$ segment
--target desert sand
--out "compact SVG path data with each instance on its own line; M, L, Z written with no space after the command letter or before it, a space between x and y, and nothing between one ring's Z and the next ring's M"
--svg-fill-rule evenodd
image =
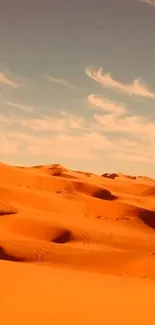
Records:
M117 173L98 175L70 170L58 164L45 166L22 167L11 166L1 163L0 168L0 277L1 281L0 290L0 318L1 324L30 324L53 324L57 325L82 324L122 324L154 324L155 314L155 181L147 177L133 177Z

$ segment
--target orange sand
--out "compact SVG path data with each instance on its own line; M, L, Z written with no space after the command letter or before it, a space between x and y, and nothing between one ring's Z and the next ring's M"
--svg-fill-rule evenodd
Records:
M68 170L60 165L38 166L29 168L8 166L0 163L0 273L1 277L0 294L1 301L0 308L0 318L1 324L34 324L52 324L57 325L82 324L137 324L154 324L155 314L155 204L155 181L145 177L132 177L119 174L106 174L99 176L89 173Z

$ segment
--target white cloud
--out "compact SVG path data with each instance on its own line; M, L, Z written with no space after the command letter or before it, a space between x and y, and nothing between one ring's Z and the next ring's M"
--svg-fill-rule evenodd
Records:
M28 118L24 119L16 115L11 115L7 117L1 114L0 117L0 140L4 143L3 138L7 139L7 147L10 142L10 148L13 142L13 146L15 153L20 152L22 147L24 147L24 155L28 155L33 157L38 156L51 157L51 159L56 156L62 158L85 160L90 159L97 159L97 154L99 151L109 147L110 143L104 136L89 127L89 123L83 118L79 116L69 115L65 112L61 112L62 114L56 117L50 116L44 116L37 118ZM1 149L1 155L6 154L5 145Z
M27 134L19 132L11 132L8 130L5 135L5 139L4 145L1 150L1 155L5 154L9 155L15 153L15 154L19 153L33 157L42 156L53 159L55 157L69 159L77 159L82 160L97 159L97 153L102 150L109 148L109 142L104 136L99 134L95 132L85 133L80 135L76 135L66 134L65 132L61 132L58 134L49 135L45 137L41 137L38 133L37 136L31 134ZM0 141L4 140L4 135L0 134ZM6 150L5 144L7 144L8 150ZM23 146L25 151L20 150ZM9 151L12 145L13 150Z
M76 89L76 87L72 84L70 83L66 80L62 78L56 78L51 76L45 75L42 76L45 78L52 83L53 83L65 86L69 88Z
M8 116L0 114L0 143L2 143L0 154L8 157L14 154L19 157L24 157L25 155L34 159L42 157L49 160L57 159L86 160L99 161L104 160L104 155L106 155L106 159L117 159L117 161L125 159L132 161L141 161L145 163L155 162L154 143L155 145L155 121L154 123L142 117L129 115L108 114L102 115L98 114L94 114L94 120L89 120L83 117L71 115L61 111L58 116L42 116L34 118L28 116L24 119L17 115L12 114Z
M57 132L55 133L64 132L68 132L77 131L79 132L83 130L86 130L88 126L84 118L78 115L70 115L65 112L60 112L60 114L56 116L42 115L42 116L27 118L27 117L24 119L18 116L17 111L16 114L10 114L12 115L7 117L7 116L3 114L0 114L0 123L2 123L1 128L5 126L8 128L12 125L16 125L16 127L21 128L21 127L27 129L31 130L33 132L52 132L50 133Z
M103 74L102 68L101 68L98 70L96 70L92 68L87 68L86 70L86 74L94 80L101 84L103 86L111 89L117 91L131 95L140 96L148 98L155 98L155 93L149 91L147 87L141 83L140 84L140 79L136 79L130 84L124 84L112 78L110 74L109 73Z
M127 141L123 138L108 140L106 136L98 132L92 132L79 135L71 135L61 132L58 134L49 135L45 137L40 136L38 133L35 135L18 132L11 132L8 130L2 135L0 131L0 140L2 144L1 151L1 155L9 156L14 155L22 157L23 156L31 157L33 159L43 156L45 160L48 159L65 159L81 161L82 160L98 160L103 159L104 155L110 159L122 160L148 163L150 162L155 162L154 145L139 144L139 142L127 140Z
M24 123L25 125L30 127L33 131L44 131L59 132L64 130L65 128L65 120L62 119L57 117L43 116L41 117L31 119L28 121L24 121Z
M84 129L86 127L84 118L82 116L72 115L69 114L64 111L62 111L61 110L60 115L66 118L66 121L68 121L71 128L79 130L77 129Z
M34 131L47 131L56 132L74 130L81 130L85 128L84 122L82 118L82 117L77 116L63 115L65 116L58 115L60 116L42 116L37 118L33 118L28 120L23 121L23 125L27 125L29 127Z
M1 148L0 150L1 156L4 155L12 155L12 154L14 155L19 154L19 148L18 150L19 140L17 139L15 140L11 139L11 142L7 137L2 134L0 134L0 138Z
M17 83L9 79L2 73L0 73L0 84L1 84L15 88L17 88L21 86Z
M121 160L136 162L149 162L150 160L150 158L141 154L141 155L136 154L136 153L134 154L121 152L119 153L115 152L114 157L116 158L114 159ZM155 158L154 156L154 160L155 162Z
M155 123L150 122L145 118L144 117L131 115L131 116L128 115L124 117L115 116L111 114L102 115L96 114L94 114L94 119L102 125L104 131L108 132L117 133L124 133L132 135L145 135L153 137L155 137Z
M104 137L97 133L92 133L81 135L68 135L64 133L60 133L59 135L55 135L50 138L43 139L39 139L36 141L30 141L27 150L28 153L34 155L38 154L49 156L57 156L62 158L73 159L86 159L95 158L94 152L105 149L108 144L108 142Z
M142 2L155 6L155 0L140 0L138 1Z
M104 111L110 112L116 114L122 114L126 113L126 108L125 110L124 104L116 103L118 102L111 101L108 99L101 96L99 96L91 94L87 98L88 103L93 106L99 108Z
M27 113L31 113L31 112L35 111L35 108L30 106L26 106L22 104L19 104L4 100L3 101L3 102L10 106L18 109Z

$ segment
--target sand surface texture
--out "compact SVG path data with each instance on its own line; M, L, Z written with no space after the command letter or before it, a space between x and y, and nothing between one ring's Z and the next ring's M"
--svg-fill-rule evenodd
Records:
M120 174L104 174L100 176L89 173L69 170L59 165L24 167L17 167L0 164L0 280L0 324L7 324L56 324L87 324L127 324L154 324L155 318L155 181L146 177L133 177Z

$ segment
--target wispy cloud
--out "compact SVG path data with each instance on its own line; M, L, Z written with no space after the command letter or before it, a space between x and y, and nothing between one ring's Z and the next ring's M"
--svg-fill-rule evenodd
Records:
M62 131L57 134L53 134L42 137L39 133L35 134L31 134L30 132L16 131L13 132L8 130L0 130L0 140L2 144L1 154L10 157L13 155L20 157L24 156L31 157L31 159L37 159L43 155L45 160L48 159L67 159L72 160L77 159L77 161L85 161L103 159L103 153L106 153L106 157L119 160L136 161L148 163L150 162L155 162L154 143L149 144L141 143L141 144L137 141L126 140L123 138L108 139L106 135L99 132L90 131L79 135L67 134L66 132Z
M65 86L72 89L76 89L76 87L72 84L66 80L62 78L56 78L51 76L45 75L42 76L45 78L52 83L53 83Z
M15 103L5 100L3 100L3 102L10 106L18 109L24 112L29 113L34 112L35 110L35 108L30 106L26 106L22 104Z
M1 150L1 155L18 155L19 153L19 147L18 149L19 143L19 139L11 139L11 140L2 134L0 133Z
M21 87L19 86L21 85L9 79L2 73L0 73L0 84L1 84L15 88Z
M109 146L109 144L105 137L100 135L99 133L91 132L93 133L88 133L81 135L72 135L61 132L59 135L54 135L45 139L41 138L34 138L33 141L29 139L28 142L27 153L34 155L43 153L47 156L56 156L62 158L72 159L87 160L95 158L94 153L104 149ZM76 151L75 149L76 146Z
M125 159L132 162L136 161L146 163L155 162L154 144L155 142L155 121L150 121L146 118L141 116L131 115L128 111L116 114L108 108L102 113L96 113L92 115L90 119L82 116L69 114L65 111L61 111L55 116L49 115L31 117L30 115L25 115L25 118L17 114L16 110L7 116L0 113L0 142L2 143L1 154L10 159L14 154L17 159L22 159L25 155L33 161L44 157L45 161L64 159L80 161L102 161L105 153L107 159L116 159L121 162ZM114 104L114 102L108 101L109 102Z
M4 125L8 128L12 125L16 125L17 129L23 128L28 130L34 133L38 132L38 133L42 132L55 133L57 134L61 132L71 132L73 131L80 132L87 129L87 124L83 117L78 115L72 115L68 114L65 112L60 112L57 116L45 115L40 115L33 117L25 116L25 119L21 118L18 114L18 113L14 111L11 115L7 117L6 115L2 114L0 114L0 123L2 123L1 129Z
M86 68L86 74L94 80L101 84L103 86L111 89L115 91L117 91L131 95L140 96L148 98L155 98L155 93L152 92L148 90L148 88L140 82L140 79L136 79L130 84L124 84L112 78L110 74L108 73L104 74L102 68L96 70L92 68Z
M37 117L23 122L23 125L27 126L33 130L34 131L57 132L55 133L64 132L68 132L74 130L79 130L79 131L85 128L85 126L83 118L78 116L62 115L62 113L61 112L59 116L42 116L37 118Z
M151 5L155 6L155 0L138 0L138 1L146 3L150 5Z
M147 137L152 136L150 137L155 137L155 123L153 123L149 121L145 118L140 116L128 115L127 115L123 117L117 116L112 115L114 114L108 114L104 115L94 114L94 116L95 120L101 124L105 132L120 133L124 133L132 135L132 136L137 135L147 135Z
M43 155L45 159L51 157L52 161L54 157L69 159L77 159L82 160L97 159L97 155L99 151L104 149L109 148L109 141L102 135L96 132L85 133L77 135L78 134L67 134L66 132L62 131L57 134L56 133L52 134L42 137L39 133L35 134L28 133L24 133L20 131L11 132L7 129L5 133L3 130L3 135L0 130L0 141L5 144L1 149L1 155L6 154L4 155L16 154L20 154L21 148L24 148L24 151L22 150L21 154L27 155L33 157L41 156ZM12 145L12 149L10 152L9 150Z
M24 159L25 155L32 161L36 161L43 156L45 162L50 160L53 161L53 157L57 161L64 159L80 161L102 161L105 153L107 158L116 159L120 162L124 160L134 162L134 161L146 163L155 162L154 146L155 136L155 123L149 124L149 121L143 121L137 117L131 116L129 120L127 116L123 118L116 115L114 120L108 120L110 114L103 116L104 120L100 118L96 114L96 122L90 126L90 123L86 118L85 123L87 123L87 130L81 130L77 134L71 127L70 120L65 113L65 122L60 121L60 116L55 118L51 116L51 120L47 117L36 119L29 118L25 119L11 115L7 117L0 114L0 142L2 143L1 150L1 156L9 157L6 159L11 159L11 157L18 157L14 159ZM112 136L113 132L119 133L119 137ZM152 127L152 131L149 135L148 133L150 125ZM136 137L130 138L131 133L133 137L133 130L135 133ZM123 131L123 137L120 136L120 131ZM147 122L146 129L143 125ZM48 132L44 132L46 129ZM109 132L111 135L109 138Z
M87 98L88 103L92 106L100 109L101 110L109 112L116 114L123 114L127 112L125 108L125 105L120 103L115 102L101 96L96 95L92 94L90 94Z
M70 121L69 122L70 127L77 130L84 129L86 127L84 118L81 116L73 115L66 113L68 112L62 111L60 113L61 116L66 118L66 121Z
M43 116L41 117L37 117L32 119L26 120L23 123L24 126L29 127L32 131L49 132L60 132L65 130L66 129L66 125L65 120L60 118L60 117Z

